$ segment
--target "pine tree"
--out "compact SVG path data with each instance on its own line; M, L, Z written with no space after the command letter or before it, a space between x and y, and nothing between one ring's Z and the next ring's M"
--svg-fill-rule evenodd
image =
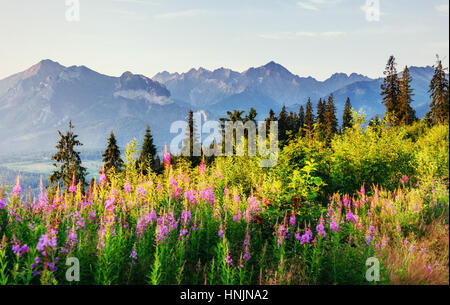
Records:
M74 126L69 121L69 129L65 135L58 131L60 138L56 147L58 152L50 158L56 162L52 165L57 168L49 177L49 181L51 185L61 184L68 188L73 182L78 183L80 182L83 189L85 185L86 168L83 167L79 152L75 150L75 147L84 145L77 139L78 136L73 133Z
M429 89L431 100L429 113L426 115L435 123L441 123L449 121L449 83L444 69L442 65L442 62L437 55L437 63L434 67L434 74L430 83Z
M328 144L335 133L337 133L337 125L336 108L334 104L334 98L332 93L328 98L327 104L325 106L324 122L325 132L325 137L327 141Z
M269 112L269 117L265 119L265 125L266 131L266 135L269 135L270 131L270 122L275 121L277 121L277 117L275 117L275 114L273 110L271 108Z
M304 125L306 129L306 130L311 131L313 127L314 121L314 117L312 105L310 98L309 97L306 105L306 109L304 121Z
M402 74L402 77L399 84L399 97L398 95L399 111L398 118L400 123L405 125L409 125L416 120L415 111L411 106L411 102L413 101L412 97L414 94L410 84L412 80L409 72L409 68L406 66Z
M139 164L141 168L142 173L145 175L147 174L147 169L149 168L154 169L155 167L155 159L157 151L153 141L153 139L149 125L147 125L143 143L142 146L140 155L139 160Z
M384 72L385 77L382 85L381 86L381 94L383 97L382 102L386 108L386 114L390 116L391 123L396 124L398 121L399 107L398 103L399 89L399 81L397 73L395 60L394 56L390 56Z
M109 172L110 169L114 167L115 169L119 171L121 170L123 165L123 161L120 156L120 151L114 134L113 131L111 131L106 150L105 151L102 156L103 158L102 163L103 161L103 168L106 173Z
M316 122L318 126L318 128L319 138L323 139L325 137L326 131L326 117L325 119L326 113L326 104L325 99L323 102L321 98L320 98L317 105L317 117Z
M347 128L351 128L352 126L352 122L353 118L352 116L350 99L348 96L345 105L343 116L342 129L344 130Z
M303 130L305 122L305 115L303 106L300 106L298 118L298 123L299 127L298 131L301 136L303 136Z
M287 139L287 133L289 126L289 118L287 114L286 108L287 107L283 106L278 118L279 142L284 143Z
M201 158L201 153L200 140L198 134L197 128L194 121L194 113L190 109L188 117L188 124L186 128L185 138L183 139L182 148L182 154L186 159L190 161L192 166L196 166L200 164Z

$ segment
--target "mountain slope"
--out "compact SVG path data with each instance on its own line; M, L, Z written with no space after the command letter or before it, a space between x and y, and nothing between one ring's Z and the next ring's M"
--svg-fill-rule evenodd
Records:
M112 77L100 74L83 66L66 67L49 60L44 60L27 70L0 81L0 145L7 151L23 151L31 149L42 150L52 150L57 140L57 129L66 130L69 119L73 122L82 142L86 148L100 148L104 146L110 130L114 130L120 144L123 145L133 138L142 136L146 124L150 124L157 144L161 147L165 141L171 122L185 118L188 109L173 103L169 92L165 86L144 76L127 72L119 77Z

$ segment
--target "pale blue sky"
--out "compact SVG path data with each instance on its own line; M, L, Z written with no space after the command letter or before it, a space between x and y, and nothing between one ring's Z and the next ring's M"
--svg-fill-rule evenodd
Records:
M80 0L80 22L69 22L65 20L66 0L0 0L0 79L25 69L46 57L66 65L85 65L102 73L118 76L127 70L149 76L164 70L171 72L184 72L193 67L215 69L223 66L239 71L274 60L300 76L312 76L322 80L335 72L357 72L373 77L381 76L389 55L394 53L400 67L407 65L434 65L435 53L445 57L444 64L448 66L449 43L448 39L449 29L448 0L380 0L381 16L379 22L368 22L365 17L364 6L367 0L132 0Z

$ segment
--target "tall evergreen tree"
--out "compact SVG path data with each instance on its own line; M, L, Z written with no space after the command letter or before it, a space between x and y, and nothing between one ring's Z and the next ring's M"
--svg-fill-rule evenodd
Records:
M445 71L442 65L442 61L437 56L437 63L434 67L434 74L430 83L429 89L431 100L430 106L430 110L427 115L434 123L440 123L449 121L449 82L446 75Z
M82 167L82 162L80 156L80 152L76 151L75 147L84 145L77 139L79 135L75 135L73 131L74 127L70 121L69 124L69 129L65 135L58 131L60 138L56 146L58 152L50 158L56 162L52 165L57 168L49 177L50 185L61 184L68 188L72 182L79 183L80 181L83 189L85 185L86 168ZM76 181L72 181L74 177Z
M185 158L191 161L192 166L196 166L200 164L201 158L201 148L200 141L197 128L194 121L194 113L190 109L188 117L188 123L186 127L186 131L182 146L182 152Z
M287 133L289 126L289 118L285 106L283 106L281 111L278 117L278 122L279 140L282 144L283 143L287 140Z
M398 103L399 89L399 81L396 68L395 58L394 56L390 56L384 72L385 77L382 85L381 86L381 94L383 97L382 102L386 108L386 114L389 114L392 123L398 122L399 107Z
M310 98L308 98L308 100L306 104L306 108L304 121L304 125L307 130L310 131L312 130L315 118L314 117L312 104Z
M270 109L268 118L265 119L265 123L266 133L268 136L270 132L270 122L272 121L276 121L279 119L275 116L275 112L271 109Z
M155 159L157 151L153 141L153 139L149 125L147 125L143 143L142 146L140 155L139 159L139 163L143 174L145 175L147 174L147 170L150 166L151 169L155 169Z
M351 128L352 126L352 122L353 118L352 116L350 99L348 96L345 105L343 116L342 129L344 130L347 128Z
M299 110L298 121L299 128L298 130L301 135L303 135L303 130L305 122L305 115L303 106L301 105Z
M410 124L416 120L415 111L411 106L411 102L413 101L412 97L414 94L410 84L411 84L412 79L410 75L409 68L406 66L403 71L401 79L399 85L399 94L398 98L399 108L399 113L398 115L399 123L406 125Z
M316 122L318 126L319 137L322 139L325 137L326 131L326 113L327 109L325 100L321 101L323 100L320 98L317 105L317 113Z
M325 124L325 133L327 142L329 142L330 141L333 134L337 133L337 125L336 108L334 104L334 98L332 93L328 98L327 105L326 103L325 110L324 118Z
M119 171L121 170L123 165L123 161L120 156L120 151L114 134L113 131L111 131L106 150L105 151L102 156L103 158L102 163L103 161L103 168L105 172L109 172L110 169L114 167L115 169Z

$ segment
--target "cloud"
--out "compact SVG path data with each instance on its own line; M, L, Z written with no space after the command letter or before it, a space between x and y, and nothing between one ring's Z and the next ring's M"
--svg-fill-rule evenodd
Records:
M191 10L178 11L155 15L155 18L160 19L171 19L183 17L193 17L197 16L202 15L208 12L207 10L203 9L189 9Z
M345 32L333 31L329 31L331 32L324 32L320 33L321 36L328 37L336 37L340 36L345 35Z
M435 5L435 9L439 14L447 16L449 15L449 4L441 4L436 6Z
M318 8L312 4L307 2L298 2L297 5L302 8L308 10L318 10Z
M314 37L321 36L319 37L329 38L341 36L347 34L344 32L333 31L321 32L315 33L317 32L298 31L300 32L285 32L271 33L261 34L257 36L263 39L274 40L290 40L299 39L303 37Z
M297 5L303 9L310 10L319 10L319 7L324 6L328 6L326 7L332 6L340 2L342 0L307 0L298 2L297 1Z

